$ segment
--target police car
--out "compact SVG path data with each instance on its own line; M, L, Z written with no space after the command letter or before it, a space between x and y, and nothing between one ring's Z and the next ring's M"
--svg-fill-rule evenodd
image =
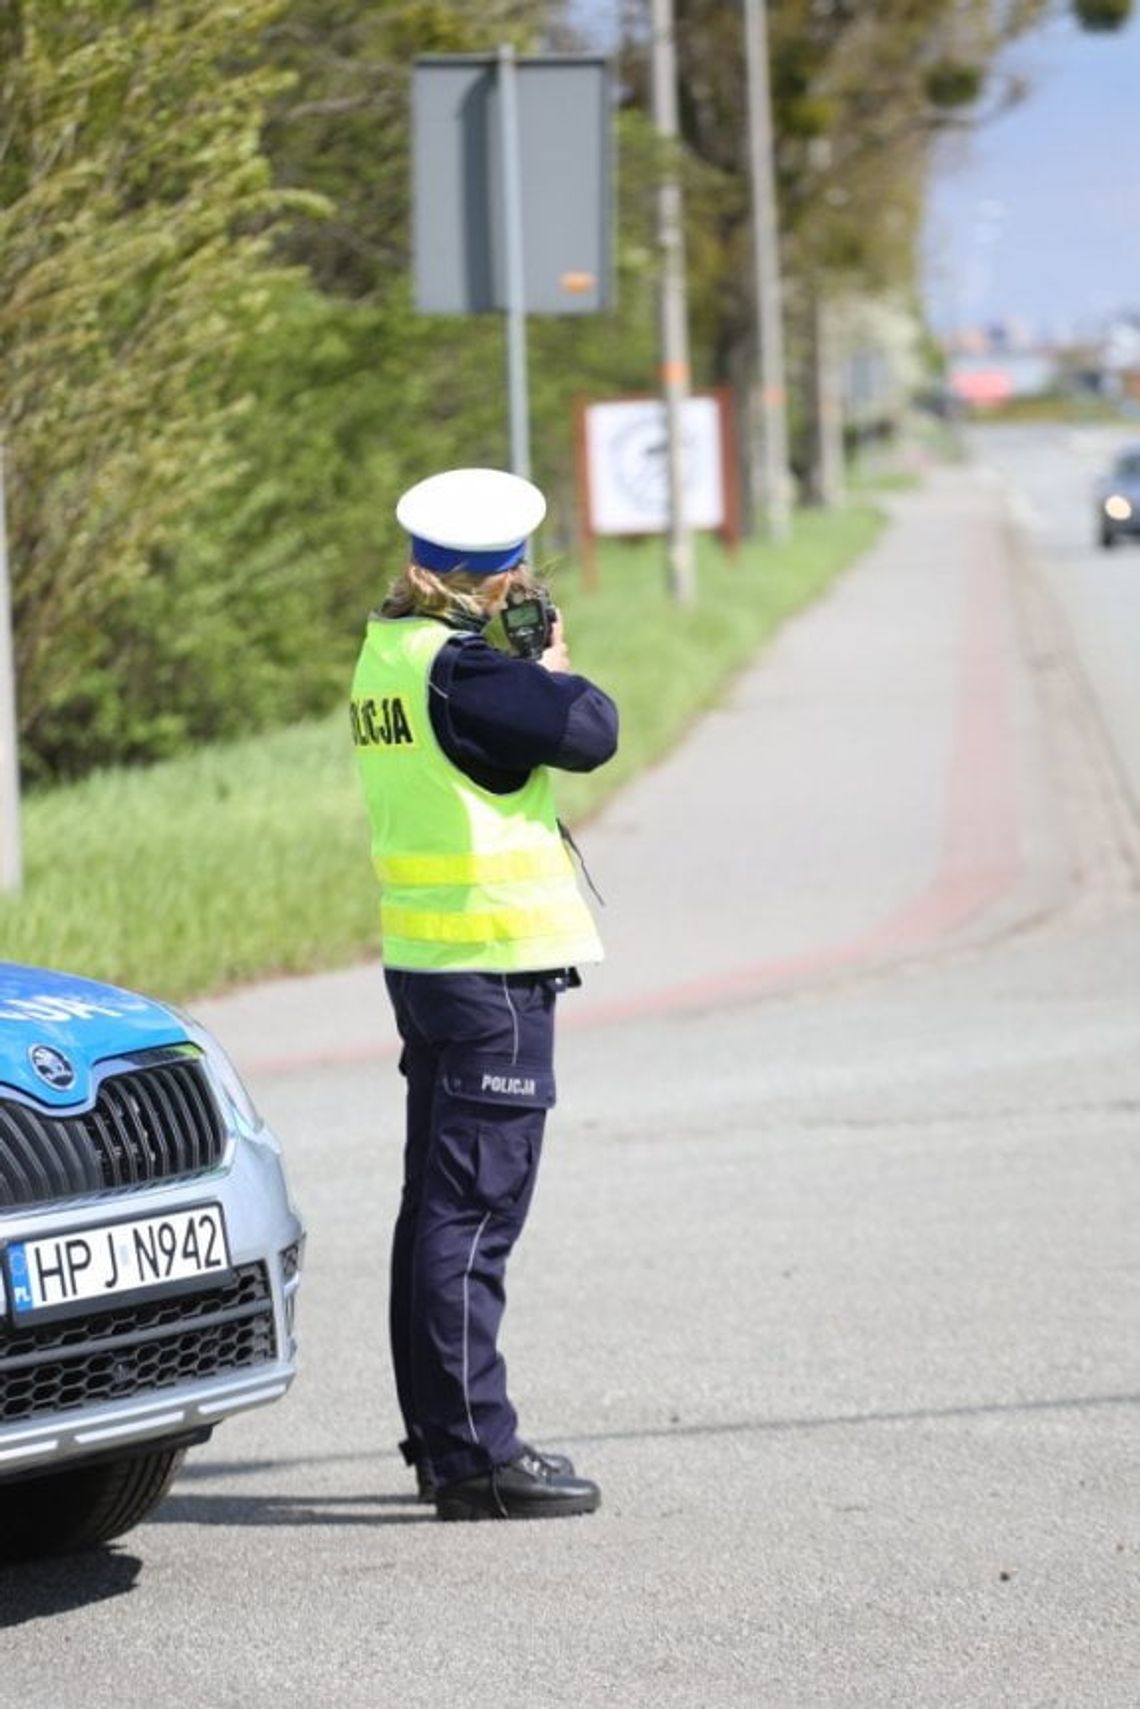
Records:
M136 1525L164 1497L188 1447L203 1442L225 1417L284 1396L295 1373L293 1318L304 1237L285 1182L280 1149L218 1043L187 1015L131 992L62 974L0 962L0 1560L95 1547Z

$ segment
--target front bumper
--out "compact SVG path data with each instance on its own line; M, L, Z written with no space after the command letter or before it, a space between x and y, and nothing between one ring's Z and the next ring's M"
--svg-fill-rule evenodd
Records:
M130 1216L158 1216L207 1204L223 1207L233 1271L225 1286L169 1292L159 1289L118 1305L102 1300L98 1311L38 1325L14 1320L0 1289L0 1480L165 1440L199 1435L233 1413L266 1404L285 1394L295 1375L294 1307L305 1235L289 1199L276 1142L265 1132L260 1138L231 1138L222 1166L195 1178L125 1193L103 1194L0 1216L0 1241L59 1235Z
M295 1373L291 1361L282 1361L262 1369L257 1378L240 1381L233 1378L170 1392L169 1396L102 1405L70 1415L58 1415L52 1424L5 1431L0 1437L0 1484L10 1473L52 1469L105 1455L113 1449L131 1449L171 1438L181 1438L209 1430L228 1415L272 1402L286 1393Z

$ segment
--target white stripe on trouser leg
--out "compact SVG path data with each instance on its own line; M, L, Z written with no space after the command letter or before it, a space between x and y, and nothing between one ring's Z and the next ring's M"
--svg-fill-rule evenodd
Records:
M473 1444L478 1445L479 1439L472 1415L469 1392L469 1280L479 1241L491 1214L486 1212L473 1239L463 1279L463 1351L462 1364L464 1397L468 1424Z
M518 1016L516 1008L511 997L505 974L501 976L503 993L511 1013L513 1032L512 1066L517 1063L519 1050L519 1031Z

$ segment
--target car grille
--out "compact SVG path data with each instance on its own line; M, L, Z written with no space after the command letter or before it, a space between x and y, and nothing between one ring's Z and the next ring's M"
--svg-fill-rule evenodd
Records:
M271 1291L266 1266L259 1264L240 1267L226 1287L34 1327L18 1327L8 1335L0 1325L0 1425L118 1400L253 1367L276 1358L276 1343Z
M0 1099L0 1208L51 1203L110 1189L127 1188L193 1175L216 1165L225 1150L225 1130L201 1063L184 1058L109 1077L101 1084L94 1107L79 1114L62 1116L9 1099Z

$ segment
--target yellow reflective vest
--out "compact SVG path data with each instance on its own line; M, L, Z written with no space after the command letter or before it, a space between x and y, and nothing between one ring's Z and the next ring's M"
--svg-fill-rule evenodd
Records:
M429 676L435 657L452 632L438 621L410 618L370 620L353 681L351 708L352 733L371 827L372 861L381 886L380 917L383 959L387 967L439 971L537 971L602 960L601 944L557 824L549 769L535 767L521 789L502 796L482 788L452 764L435 739L428 708Z

